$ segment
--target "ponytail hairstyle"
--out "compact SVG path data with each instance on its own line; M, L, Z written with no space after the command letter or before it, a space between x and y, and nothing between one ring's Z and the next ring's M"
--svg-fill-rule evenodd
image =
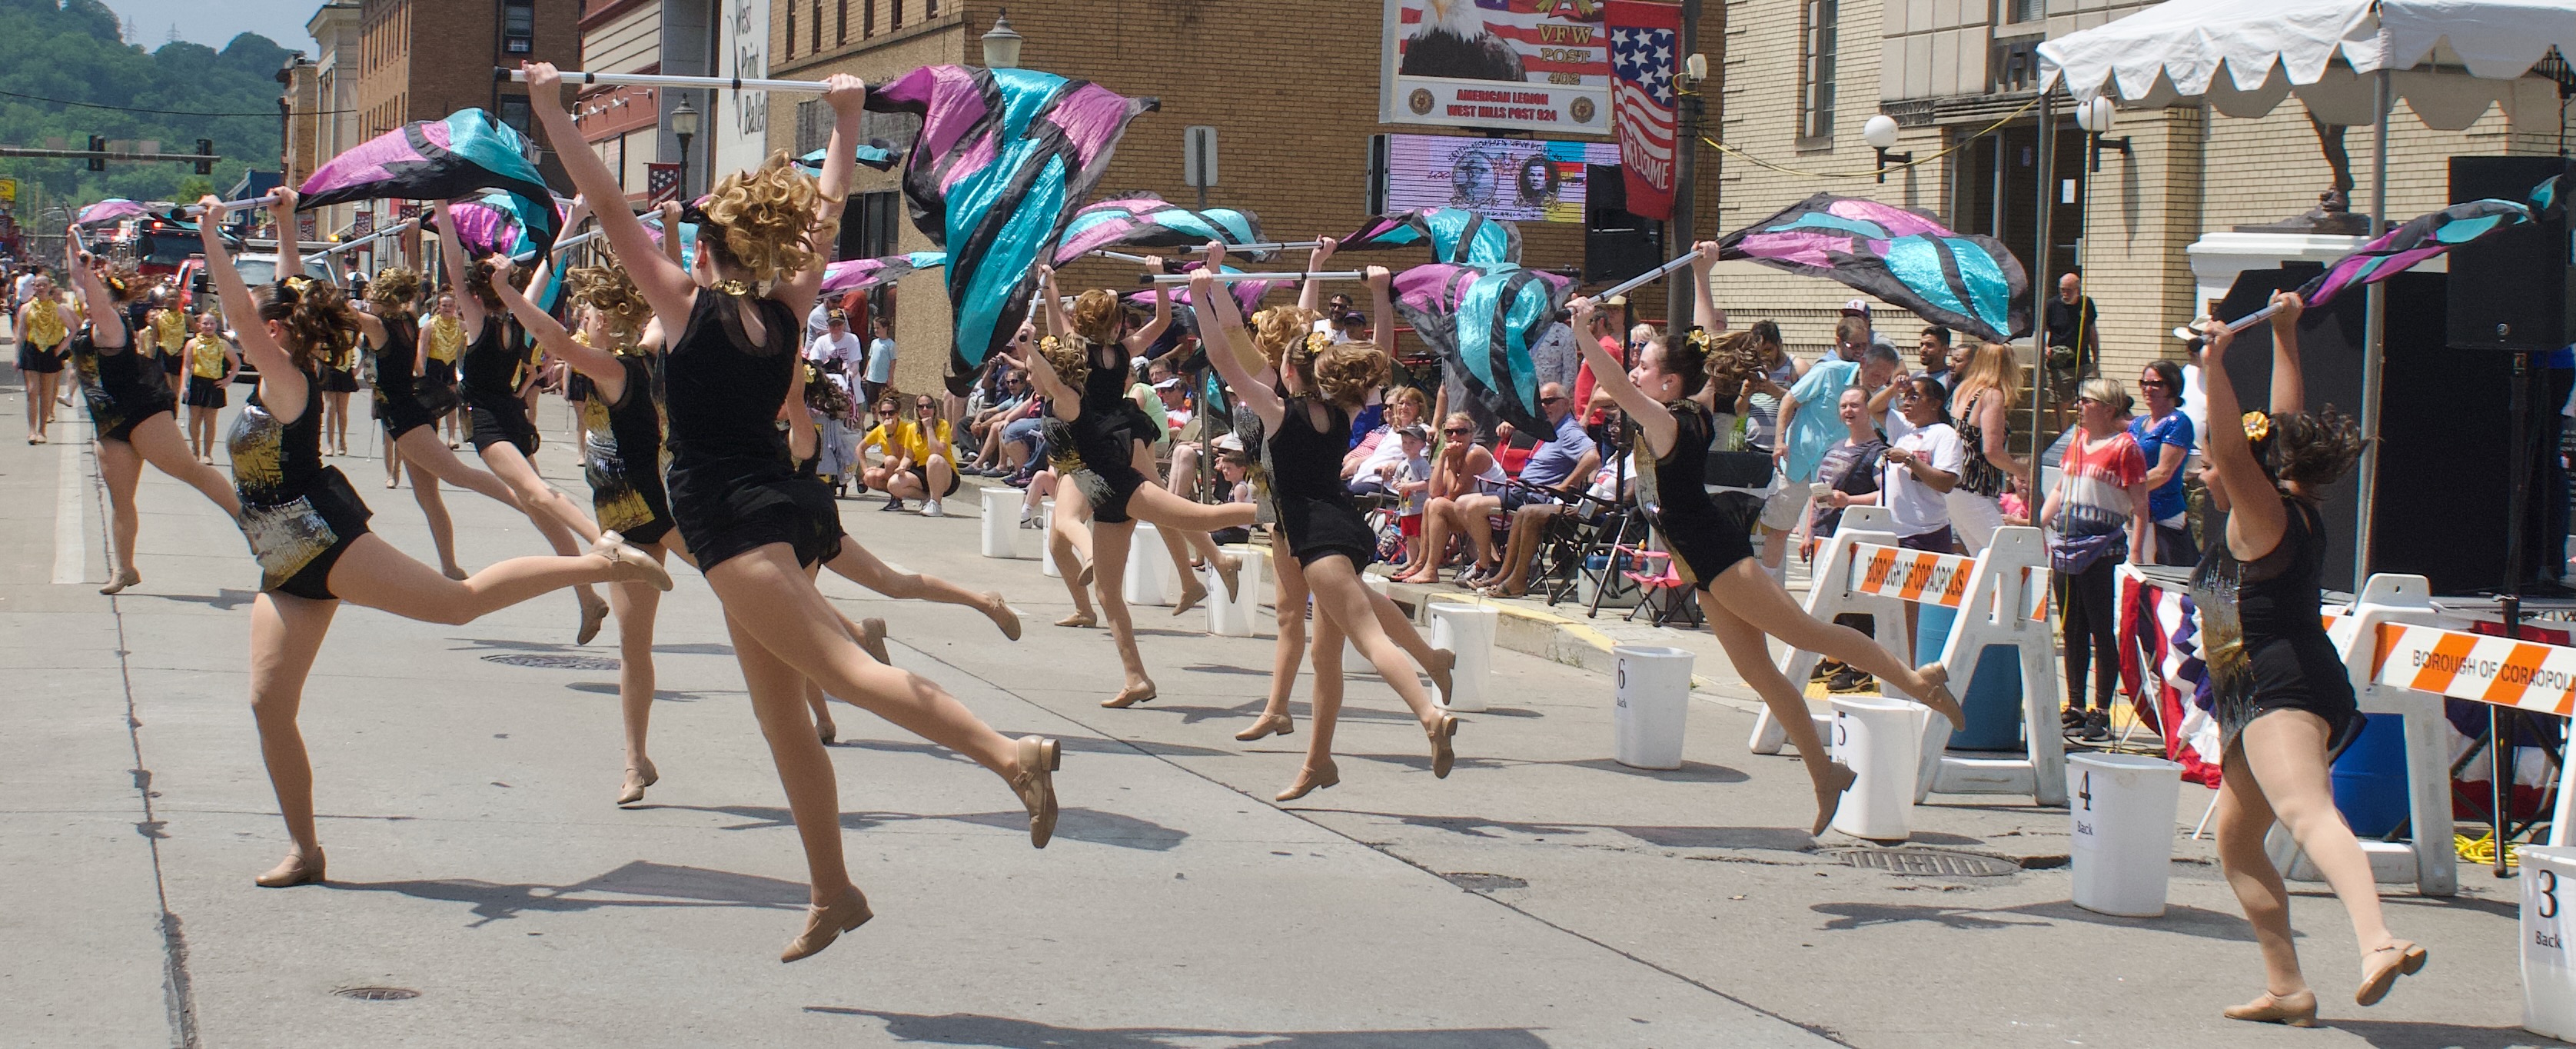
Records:
M824 227L824 205L841 203L823 196L816 182L797 171L783 150L773 151L757 171L730 173L717 183L703 207L698 209L717 236L702 236L699 241L721 268L746 273L752 282L782 281L821 263L821 258L808 245L809 238Z
M1305 343L1306 368L1312 381L1310 386L1332 403L1346 409L1356 409L1364 402L1368 392L1385 384L1391 372L1390 360L1374 343L1357 341L1333 343L1327 334L1310 334Z
M1106 290L1092 289L1083 292L1075 299L1068 322L1073 331L1097 345L1111 343L1118 339L1122 312L1117 295Z
M477 259L468 264L462 289L476 298L488 315L502 311L504 306L492 284L495 271L493 264L487 260Z
M355 342L356 320L344 295L335 286L301 277L291 277L284 281L262 285L252 290L259 320L278 322L284 348L299 369L311 371L324 362L339 360Z
M1724 333L1707 340L1703 347L1705 372L1722 408L1742 396L1744 387L1756 377L1770 372L1774 366L1768 356L1779 351L1777 343L1765 338L1758 326L1750 331ZM1695 340L1703 334L1695 329L1692 333Z
M2313 489L2334 483L2348 473L2367 443L2354 419L2330 405L2313 411L2271 415L2258 411L2244 412L2243 425L2255 459L2276 484L2294 482Z
M109 264L97 275L114 303L122 304L134 301L149 293L151 289L142 278L135 263L128 261L118 261Z
M598 311L606 321L618 345L606 348L617 351L635 346L643 329L652 316L650 306L642 299L640 291L624 268L612 265L575 268L566 274L566 290L576 300Z
M379 315L390 319L399 318L408 319L415 315L413 304L421 288L422 280L417 271L404 267L389 267L380 270L368 285L366 295L369 302L377 305Z

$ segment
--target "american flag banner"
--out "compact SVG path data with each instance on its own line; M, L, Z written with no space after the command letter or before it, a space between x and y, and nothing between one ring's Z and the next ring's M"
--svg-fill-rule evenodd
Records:
M1671 216L1676 148L1676 103L1677 47L1682 14L1677 6L1640 0L1610 0L1605 11L1611 46L1612 91L1611 102L1626 191L1626 210L1642 217L1667 221Z
M2134 696L2145 696L2143 675L2154 675L2155 719L2169 758L2184 767L2183 778L2215 789L2220 784L2221 735L2209 678L2198 648L2196 612L2186 589L2164 587L2123 571L2119 579L2118 612L2124 690Z

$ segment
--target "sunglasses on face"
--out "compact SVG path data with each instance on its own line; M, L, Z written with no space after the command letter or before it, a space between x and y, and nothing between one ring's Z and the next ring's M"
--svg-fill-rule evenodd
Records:
M2141 388L2164 388L2169 385L2162 380L2150 379L2141 380L2139 384Z
M1473 432L1469 429L1460 428L1458 429L1445 429L1442 431L1445 435L1454 436L1464 436Z
M1539 402L1543 405L1561 403L1571 399L1565 396L1556 396L1554 397L1541 397Z

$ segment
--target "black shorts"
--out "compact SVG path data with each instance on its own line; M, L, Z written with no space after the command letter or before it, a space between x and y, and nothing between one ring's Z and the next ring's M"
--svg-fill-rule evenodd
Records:
M1946 554L1956 552L1949 528L1942 528L1916 535L1899 538L1897 545L1901 548L1913 550Z
M223 383L220 379L191 375L187 382L183 402L192 407L221 409L227 405L228 399Z
M437 418L409 389L389 390L379 385L376 398L376 418L386 432L389 443L398 440L412 430L434 424Z
M322 391L326 393L353 393L359 388L354 374L351 370L326 368L320 371L320 382Z
M44 374L56 374L64 370L65 360L59 349L49 350L32 346L21 342L17 357L17 366L21 372Z
M523 403L513 400L509 402L493 404L488 407L483 403L472 404L470 440L478 453L494 445L507 444L517 447L524 456L536 455L540 442L536 428Z
M159 397L124 414L121 418L114 420L112 425L99 428L98 440L129 443L132 432L142 424L154 417L174 413L174 404L165 392ZM101 421L93 410L93 425Z
M292 576L274 588L273 592L314 601L333 601L339 599L328 587L329 574L340 558L360 535L366 534L363 527L357 534L342 536Z
M1687 522L1658 521L1658 530L1672 554L1675 571L1701 591L1708 590L1713 579L1742 561L1756 557L1750 535L1763 507L1763 500L1744 492L1726 491L1711 496L1717 511L1713 522Z
M925 492L931 492L931 487L926 466L915 465L907 468L907 472L915 478ZM961 484L960 475L952 469L945 490L934 493L929 498L943 498L956 492Z
M173 352L163 355L161 359L162 366L166 375L173 377L181 375L183 371L184 359L182 354Z

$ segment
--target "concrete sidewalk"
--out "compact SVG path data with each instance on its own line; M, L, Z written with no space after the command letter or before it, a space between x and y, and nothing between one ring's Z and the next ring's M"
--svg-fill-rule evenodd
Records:
M1136 610L1160 700L1127 711L1098 708L1120 677L1104 632L1051 628L1068 599L1032 562L980 559L971 515L937 521L845 501L848 528L889 562L1009 593L1030 627L1015 645L967 610L887 601L827 576L824 589L849 612L892 621L896 663L939 682L1002 731L1064 738L1063 822L1050 849L1030 851L1016 800L988 772L854 709L835 707L848 861L881 917L819 957L782 968L772 959L801 921L805 868L710 593L687 571L660 616L653 752L664 776L643 805L620 811L614 646L571 647L574 601L556 594L454 629L343 608L302 709L334 883L275 892L250 885L286 848L243 698L251 561L219 512L175 481L146 472L139 588L98 596L102 498L81 445L0 446L0 653L13 676L0 752L0 1044L35 1045L761 1045L1190 1046L2241 1045L2502 1046L2546 1043L2518 1032L2511 885L2465 869L2457 900L2389 899L2395 925L2434 950L2435 965L2368 1012L2349 1005L2355 963L2339 906L2312 890L2293 904L2331 1032L2229 1025L2216 1012L2260 989L2253 945L2201 843L2179 842L2171 911L2161 920L2106 919L2067 905L2066 813L1995 798L1939 798L1915 812L1916 843L2016 860L1996 877L1911 878L1848 866L1803 833L1811 805L1795 758L1746 755L1750 717L1720 702L1694 704L1682 770L1648 773L1612 763L1610 685L1597 671L1512 652L1497 655L1496 709L1468 717L1454 776L1432 780L1421 735L1380 680L1356 676L1337 744L1345 783L1284 807L1266 800L1293 777L1309 734L1301 683L1298 735L1233 742L1266 688L1271 641L1204 636L1202 616ZM541 550L532 528L507 507L449 491L468 564ZM373 503L376 530L417 557L430 549L418 510L365 457L337 461ZM541 465L560 487L586 499L552 399Z

